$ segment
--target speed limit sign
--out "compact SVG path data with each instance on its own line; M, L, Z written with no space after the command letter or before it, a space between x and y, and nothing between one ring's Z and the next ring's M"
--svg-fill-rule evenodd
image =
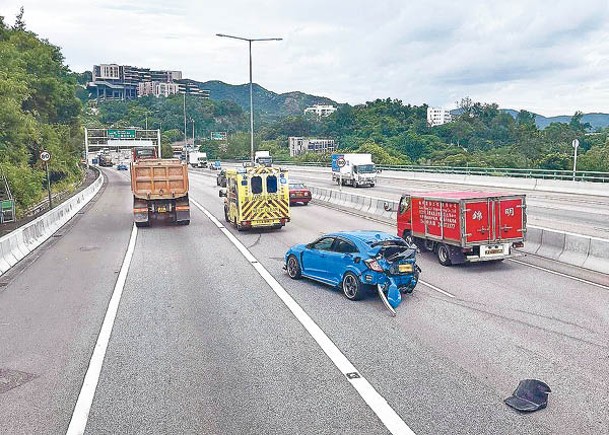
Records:
M42 151L40 154L40 159L45 162L49 161L51 157L51 154L47 151Z
M344 167L346 163L345 159L342 157L341 157L337 159L337 165L340 167Z

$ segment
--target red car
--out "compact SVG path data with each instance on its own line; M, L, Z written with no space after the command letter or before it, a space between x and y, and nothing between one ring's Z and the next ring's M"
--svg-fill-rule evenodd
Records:
M302 203L303 205L307 205L311 199L311 193L309 189L302 183L290 183L289 186L290 205L293 205L297 203Z

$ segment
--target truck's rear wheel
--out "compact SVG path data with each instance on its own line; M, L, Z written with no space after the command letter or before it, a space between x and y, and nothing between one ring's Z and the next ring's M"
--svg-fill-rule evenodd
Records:
M449 266L452 264L450 258L450 251L449 247L445 244L439 244L437 248L437 256L440 264L444 266Z
M188 225L190 224L190 220L184 220L180 221L177 221L178 225Z
M151 224L148 222L135 222L136 227L140 228L145 227L147 227Z
M224 209L224 213L225 221L230 223L230 222L227 209L226 210L226 206Z

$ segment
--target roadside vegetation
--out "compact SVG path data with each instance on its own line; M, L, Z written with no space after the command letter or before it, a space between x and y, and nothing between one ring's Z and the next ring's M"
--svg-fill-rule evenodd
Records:
M77 84L74 75L66 66L59 48L39 38L33 33L26 30L22 10L13 26L7 26L1 16L0 21L0 166L7 177L12 193L15 198L18 214L28 207L44 198L46 193L46 180L44 168L38 157L42 150L48 150L52 156L49 166L53 190L62 191L74 186L82 179L83 173L79 162L82 150L82 131L79 119L81 104L76 97Z
M418 106L404 105L400 100L380 99L357 106L343 105L329 117L319 119L314 116L289 115L273 121L255 114L255 145L257 149L269 150L276 160L291 160L299 162L316 161L329 162L328 155L307 154L293 158L289 156L288 137L296 136L335 139L342 151L373 153L375 163L389 165L428 165L566 170L571 169L573 164L572 139L579 138L578 165L579 170L609 171L609 155L608 128L593 132L588 124L581 122L583 114L577 111L568 123L553 123L541 131L535 124L535 115L523 110L515 117L499 109L497 104L479 103L465 97L459 104L459 113L451 123L430 128L426 121L426 105ZM194 120L196 143L213 158L248 158L250 149L248 113L234 102L206 100L191 96L187 100L187 137L192 138L192 124ZM146 97L134 101L99 103L98 121L102 125L143 127L146 116L149 128L162 128L166 141L184 139L182 95L165 98ZM227 131L229 136L228 143L209 140L211 131Z

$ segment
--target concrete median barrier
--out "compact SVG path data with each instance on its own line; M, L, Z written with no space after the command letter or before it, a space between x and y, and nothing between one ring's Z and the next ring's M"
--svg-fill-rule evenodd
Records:
M564 247L562 252L558 258L558 261L568 264L571 264L576 266L583 267L588 257L590 252L591 238L579 235L566 233L564 241Z
M594 270L602 273L609 274L609 240L594 238L590 238L590 246L589 253L583 265L584 268Z
M541 244L536 254L543 257L558 260L563 251L564 247L565 239L565 233L561 232L548 230L544 229L542 235L542 239Z
M99 191L103 183L103 177L100 173L95 181L89 186L52 210L39 217L23 226L0 238L0 275L4 274L12 267L54 234L60 228L64 225L94 197Z
M543 229L541 228L528 226L525 238L525 245L522 249L522 251L533 254L536 254L541 245L542 241Z

